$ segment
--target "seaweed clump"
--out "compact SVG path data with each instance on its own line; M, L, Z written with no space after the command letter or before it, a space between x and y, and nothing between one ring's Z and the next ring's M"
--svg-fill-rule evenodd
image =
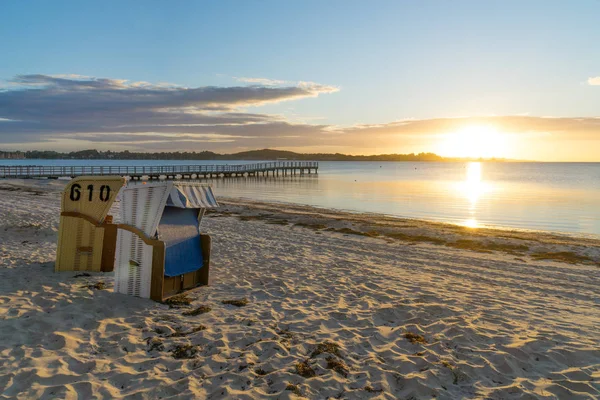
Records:
M171 351L172 356L176 359L190 359L195 357L199 351L197 346L187 345L176 345Z
M370 237L378 237L379 233L375 231L371 231L365 232L356 230L349 228L341 228L337 229L334 229L334 231L339 233L352 235L356 235Z
M343 376L346 377L348 376L349 370L346 364L342 361L332 356L330 356L326 358L327 364L327 369L331 369Z
M97 290L103 290L107 287L106 286L105 282L101 281L94 284L90 284L82 286L84 288L86 288L92 290L92 289Z
M191 334L205 330L207 328L203 325L199 325L189 331L187 331L177 330L168 337L184 337Z
M416 333L411 332L405 332L404 336L409 342L415 344L415 343L426 344L428 343L424 336L421 335Z
M398 232L392 232L390 233L385 233L385 236L394 239L403 241L407 241L413 243L424 242L439 245L445 244L446 242L445 240L440 238L423 235L409 235L404 233Z
M310 356L312 358L324 353L328 353L333 354L339 357L341 357L339 344L332 342L327 341L317 345L315 349L312 352Z
M228 305L232 305L237 307L241 307L245 306L249 304L249 302L247 298L244 298L240 299L224 300L223 299L222 304Z
M148 338L146 343L147 343L146 351L149 352L155 350L159 351L163 351L164 349L164 345L162 341L162 340L157 337L150 337L152 338Z
M488 242L481 242L473 240L462 239L454 242L447 243L446 246L462 249L485 253L491 253L495 251L505 252L511 254L516 254L530 250L529 247L525 245L519 245L498 243Z
M316 374L312 367L309 365L308 360L304 360L306 361L299 362L295 365L296 373L301 376L306 378L310 378L316 376Z
M210 306L202 305L193 310L187 311L181 313L185 316L195 316L210 312L212 310Z
M301 396L301 392L298 386L290 383L288 383L285 390L288 391L293 391L291 392L298 396Z
M592 259L586 256L575 254L577 253L564 251L562 252L540 252L532 254L531 257L536 260L549 260L563 262L571 264L584 263L588 263L593 261Z
M175 295L165 300L164 303L168 305L172 308L177 307L190 305L192 303L193 299L189 297L186 293L180 293L182 294Z
M317 231L318 230L322 230L327 228L327 225L321 224L317 224L301 222L298 222L293 225L295 226L302 227L310 229Z

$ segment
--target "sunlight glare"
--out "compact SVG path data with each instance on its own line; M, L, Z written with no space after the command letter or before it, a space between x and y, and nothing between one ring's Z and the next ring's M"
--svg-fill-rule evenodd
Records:
M470 220L466 220L463 225L469 228L476 228L478 227L478 223L476 219L468 219Z
M498 132L494 127L488 126L468 126L456 132L445 134L437 149L441 155L451 157L491 158L495 158L505 157L507 148L506 143L506 135Z

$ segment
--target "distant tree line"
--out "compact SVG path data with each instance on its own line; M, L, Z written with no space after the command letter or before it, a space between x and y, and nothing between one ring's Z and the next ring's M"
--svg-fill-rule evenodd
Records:
M21 159L25 158L25 156L23 152L17 151L0 151L0 159Z
M25 157L29 159L91 159L140 160L274 160L278 159L295 160L330 161L457 161L466 159L445 158L433 153L388 154L376 155L347 155L339 153L332 154L324 153L298 153L287 151L266 149L241 152L232 154L220 154L209 151L195 152L131 152L127 150L119 152L109 151L100 151L93 149L64 153L49 151L25 151Z
M90 150L86 150L64 153L53 151L40 151L34 150L25 152L25 157L29 159L97 159L140 160L204 160L221 159L221 155L209 151L201 152L157 152L153 153L147 152L131 152L127 150L121 152L107 151L100 151L94 149Z

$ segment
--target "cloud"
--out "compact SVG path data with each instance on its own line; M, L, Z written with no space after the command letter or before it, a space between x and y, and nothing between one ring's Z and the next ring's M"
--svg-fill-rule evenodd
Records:
M248 87L217 87L211 86L192 88L170 85L156 85L145 82L134 82L118 79L94 78L83 76L55 76L39 75L19 75L11 81L15 86L0 92L0 118L20 121L16 123L0 124L0 135L12 134L43 133L54 134L96 132L124 132L145 129L151 131L170 131L174 129L186 130L193 126L216 125L241 125L277 121L280 117L261 114L238 112L241 107L255 106L317 96L338 91L334 87L315 83L281 87L252 86Z
M437 135L455 131L471 125L491 125L499 131L523 135L529 133L551 135L555 138L578 140L600 140L600 118L540 117L526 115L415 119L407 119L376 124L361 124L350 126L337 126L319 123L294 122L280 115L244 112L245 107L312 97L339 91L336 87L310 82L300 82L277 87L264 85L221 87L210 86L191 88L170 84L161 84L75 75L39 75L19 75L11 80L11 86L0 91L0 146L21 144L21 148L101 148L142 150L195 150L234 151L259 148L332 149L354 153L363 153L380 149L391 152L410 152L419 146L423 151L432 150L428 146Z
M235 80L242 82L268 86L274 86L287 84L291 83L289 81L279 80L264 78L258 78L238 77L234 77Z
M596 76L598 77L589 77L587 81L589 85L599 85L600 87L600 76Z

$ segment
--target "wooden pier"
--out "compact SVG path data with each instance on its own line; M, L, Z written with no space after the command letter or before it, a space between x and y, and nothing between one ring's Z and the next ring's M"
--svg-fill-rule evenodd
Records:
M308 161L276 161L250 164L228 165L180 165L158 166L36 166L32 165L20 166L0 166L0 178L25 179L56 179L64 177L91 176L121 176L133 179L191 179L225 177L262 176L286 176L318 173L318 162Z

